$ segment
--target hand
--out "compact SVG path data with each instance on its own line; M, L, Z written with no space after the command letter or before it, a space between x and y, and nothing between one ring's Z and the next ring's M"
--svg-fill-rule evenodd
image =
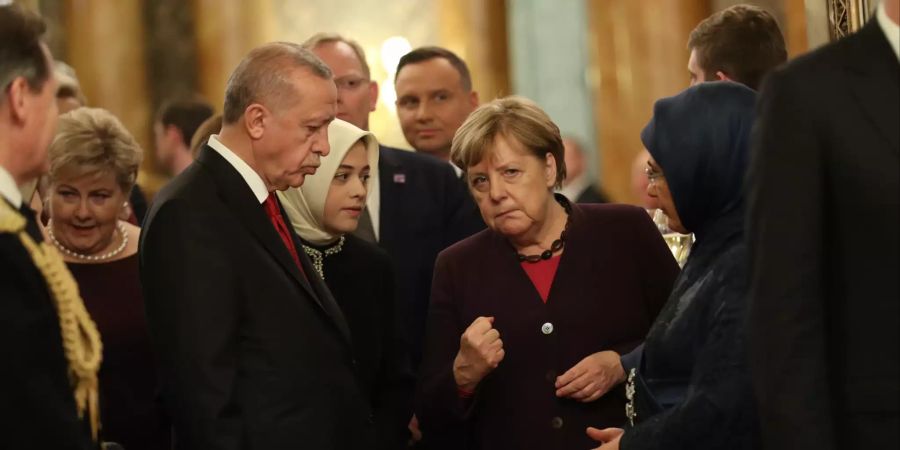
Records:
M499 363L503 360L505 354L499 332L493 328L494 317L478 317L465 331L461 337L459 350L453 364L453 374L458 387L464 390L473 392L478 384L485 376L498 367Z
M601 430L590 426L586 431L589 437L601 443L602 445L592 450L619 450L619 444L621 437L624 433L624 430L619 428L608 428Z
M571 398L585 403L594 401L625 380L625 374L621 363L619 354L613 351L602 351L588 356L562 375L558 377L555 384L557 396Z
M411 435L411 443L415 443L422 440L422 434L419 428L419 423L417 417L413 415L408 425L408 429Z

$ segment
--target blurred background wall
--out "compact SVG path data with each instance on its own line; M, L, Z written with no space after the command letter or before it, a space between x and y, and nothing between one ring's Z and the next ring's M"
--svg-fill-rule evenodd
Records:
M614 201L631 202L636 200L630 189L630 166L641 147L638 133L650 117L654 100L676 93L688 85L686 40L696 24L712 13L737 3L752 3L768 9L779 19L792 57L827 42L827 3L858 0L513 0L17 0L43 13L50 25L49 42L56 57L74 66L90 104L108 109L120 117L148 151L139 181L152 194L167 180L158 169L153 153L152 124L155 111L164 100L199 93L221 111L225 81L247 50L272 39L301 42L317 31L334 31L359 41L366 51L372 74L381 87L381 98L372 119L372 131L387 145L408 148L397 123L393 101L393 73L400 55L422 44L448 46L468 62L483 102L509 94L527 95L545 108L564 132L585 142L592 161L592 173Z

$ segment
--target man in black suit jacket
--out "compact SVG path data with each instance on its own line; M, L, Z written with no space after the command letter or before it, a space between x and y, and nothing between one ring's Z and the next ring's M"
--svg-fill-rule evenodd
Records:
M884 1L874 19L856 34L801 57L771 74L762 91L752 164L748 246L752 252L751 357L765 449L884 449L900 447L900 285L897 275L900 268L900 148L900 69L898 47L898 0Z
M448 162L425 154L407 151L380 145L379 176L379 190L370 192L367 202L367 208L356 235L373 242L377 242L391 257L395 268L398 295L406 309L404 313L413 364L417 366L421 358L434 263L439 252L454 243L484 228L484 223L466 187ZM378 84L370 79L370 73L362 48L355 42L335 34L320 33L307 40L303 45L322 59L333 70L339 91L337 117L365 130L369 129L369 115L375 108L378 97Z
M0 6L0 151L0 362L0 447L14 449L47 449L84 450L92 447L88 430L78 416L73 390L68 375L68 363L64 352L59 317L45 278L22 241L22 231L33 241L39 243L43 241L34 213L21 196L19 187L37 177L46 170L48 145L53 136L57 117L56 96L56 81L52 75L52 59L46 46L39 40L45 28L40 18L15 5Z
M272 191L301 186L304 176L315 172L320 156L328 155L327 126L335 115L336 90L330 70L312 54L294 44L272 43L252 50L232 73L227 87L222 131L201 150L196 162L167 185L156 199L143 228L140 249L141 274L151 334L160 365L164 399L174 420L176 449L343 449L372 448L374 436L370 409L359 386L348 326L339 307L305 256Z

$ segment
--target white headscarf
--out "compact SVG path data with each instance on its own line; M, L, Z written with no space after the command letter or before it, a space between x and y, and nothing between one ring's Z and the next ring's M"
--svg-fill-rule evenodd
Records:
M335 118L330 124L328 130L328 138L331 152L320 161L320 166L314 175L307 175L301 187L278 192L279 198L297 234L306 241L316 245L323 245L334 241L340 237L329 233L324 228L324 210L326 198L333 179L342 162L354 144L361 139L365 142L370 170L370 179L367 185L368 196L379 188L378 175L378 160L379 154L378 143L372 133L362 130L347 122Z

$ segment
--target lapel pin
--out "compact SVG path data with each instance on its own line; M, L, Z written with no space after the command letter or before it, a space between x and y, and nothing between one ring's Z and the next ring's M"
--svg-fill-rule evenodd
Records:
M406 178L405 174L399 173L401 174L394 174L393 177L393 182L397 184L405 184L406 182Z

